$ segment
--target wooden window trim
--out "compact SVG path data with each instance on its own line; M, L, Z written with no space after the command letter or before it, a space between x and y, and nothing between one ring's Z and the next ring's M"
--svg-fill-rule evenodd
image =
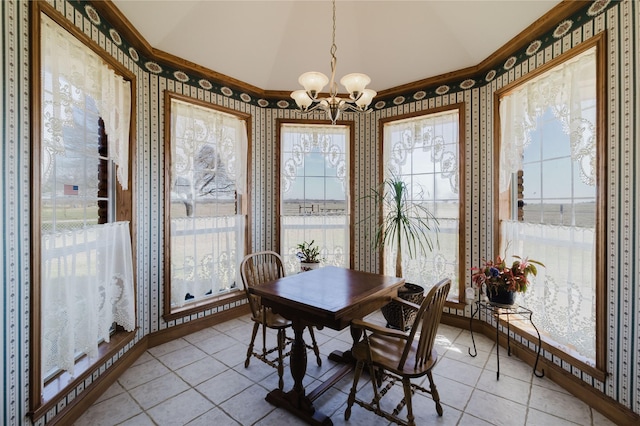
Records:
M131 83L131 108L129 158L129 189L125 191L118 185L116 196L116 220L130 220L130 231L132 242L136 241L135 213L133 206L135 170L132 166L136 160L134 147L136 123L136 80L135 75L103 50L97 44L68 21L54 8L44 0L30 1L30 41L31 81L30 94L31 116L30 137L32 142L31 149L31 188L41 188L40 168L42 143L41 134L42 119L41 114L42 103L41 98L41 13L46 15L97 54L118 73ZM54 393L46 386L42 387L41 350L42 317L40 313L42 300L41 295L41 210L40 191L35 189L31 199L31 235L30 244L31 255L30 334L29 412L34 420L54 405L56 396L62 396L70 385ZM134 338L135 333L124 333L121 341L117 332L110 344L100 345L98 352L107 354L98 358L95 363L91 364L86 372L78 375L76 381L84 380L90 373L91 367L103 362L114 351L118 351ZM133 265L137 258L136 246L132 244ZM50 399L44 400L45 390ZM134 282L137 281L134 267Z
M171 243L170 215L171 203L171 140L171 101L176 100L232 115L245 122L247 131L246 186L246 192L242 201L245 213L245 233L244 250L245 254L251 245L250 224L251 218L252 174L251 169L252 147L252 136L251 115L246 113L203 101L192 97L165 90L164 95L164 184L164 207L165 215L164 238L164 284L163 317L164 321L170 321L240 300L247 297L243 290L239 288L226 294L186 304L178 308L171 309L171 255L170 251Z
M595 250L596 266L595 278L596 286L596 351L595 368L575 358L555 347L549 351L562 357L572 359L572 364L583 371L588 372L597 379L603 382L608 374L606 370L606 345L607 339L606 316L606 238L607 188L606 184L607 166L607 141L606 136L607 124L606 57L607 53L606 44L607 37L606 32L602 32L544 64L517 80L494 92L493 113L494 144L493 167L495 171L493 177L494 199L493 212L499 212L501 207L499 196L499 157L501 140L500 129L499 102L501 98L507 95L516 88L556 66L574 57L595 46L596 50L596 118L597 126L596 141L597 157L596 161L597 177L596 217L595 236L596 246ZM493 215L493 237L494 257L499 256L500 234L500 218L498 214ZM519 332L527 333L516 325Z
M281 244L281 198L281 142L282 128L283 124L306 125L323 125L330 126L332 123L328 120L285 119L280 118L276 120L276 165L275 170L277 171L276 182L277 187L276 196L276 232L275 245L276 249L280 254L282 249ZM349 221L349 268L354 268L354 216L355 206L353 177L355 173L355 162L352 160L355 147L355 124L353 121L339 120L334 124L348 127L349 131Z

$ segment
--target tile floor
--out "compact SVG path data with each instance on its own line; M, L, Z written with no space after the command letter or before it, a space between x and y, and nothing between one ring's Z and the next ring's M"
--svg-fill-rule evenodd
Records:
M277 372L254 357L246 370L243 363L253 323L246 315L150 349L139 358L78 420L74 425L132 425L136 426L155 425L261 425L303 425L301 421L286 411L272 406L264 398L268 391L277 387ZM444 409L444 417L438 417L431 397L418 394L414 395L414 412L417 424L466 425L547 425L551 426L574 425L613 425L609 420L546 378L535 378L530 367L521 361L502 352L500 381L496 381L496 361L493 341L481 335L476 338L478 356L472 359L467 352L471 339L468 331L441 324L436 342L440 359L433 371ZM350 373L315 402L316 408L330 416L335 425L389 425L387 421L356 405L348 422L344 420L347 396L353 380ZM323 356L322 367L317 366L313 355L309 354L305 387L312 389L335 372L338 365L326 358L333 350L349 348L351 338L348 329L339 332L325 328L315 332ZM285 373L285 390L292 388L292 380L287 367ZM359 396L371 389L366 376L360 382L364 387ZM378 313L367 318L374 323L384 321Z

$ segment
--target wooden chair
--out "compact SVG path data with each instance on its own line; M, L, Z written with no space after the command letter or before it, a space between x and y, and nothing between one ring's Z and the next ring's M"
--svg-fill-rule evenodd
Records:
M262 251L245 256L240 266L240 272L251 310L254 325L245 363L245 368L249 367L251 355L277 369L279 378L279 388L283 389L283 360L290 352L284 352L287 345L294 340L286 335L286 329L292 326L291 322L263 306L259 297L249 293L248 289L285 276L282 258L274 251ZM308 327L313 345L307 345L308 348L313 350L316 356L318 366L322 365L320 355L312 326ZM267 349L267 340L266 333L267 327L277 331L277 341L275 346ZM262 326L263 347L261 352L254 351L254 343L259 327ZM274 351L278 351L277 358L269 357Z
M352 326L364 330L363 339L353 347L352 354L357 361L353 385L348 398L348 404L345 414L345 420L349 419L353 402L385 418L400 425L415 425L412 403L412 394L418 390L430 394L435 403L438 415L442 417L443 411L431 371L437 361L437 353L434 347L435 339L443 308L451 283L449 279L444 279L432 288L419 306L398 298L393 299L404 305L417 310L416 320L408 334L358 320L352 321ZM402 381L404 397L391 414L382 410L380 404L381 399L397 381ZM368 367L374 392L372 401L368 403L356 398L357 385L365 363ZM412 383L411 379L417 378L427 375L430 385L430 390ZM407 420L397 417L406 403L407 410ZM381 389L383 383L387 384Z

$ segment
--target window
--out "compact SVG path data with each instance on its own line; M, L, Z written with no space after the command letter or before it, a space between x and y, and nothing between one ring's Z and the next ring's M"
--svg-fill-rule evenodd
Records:
M351 261L350 250L350 203L349 156L351 136L350 127L342 125L280 123L280 201L280 225L281 243L280 248L288 274L299 270L296 246L301 243L314 241L320 248L323 263L350 268Z
M31 394L34 411L99 360L102 354L100 343L109 343L116 330L133 331L136 325L134 298L133 254L130 231L131 212L130 169L130 122L132 110L131 74L118 65L105 60L80 40L78 34L64 28L46 15L36 10L35 15L40 24L40 67L34 91L39 94L34 111L41 126L34 134L34 158L37 165L32 172L36 187L34 191L33 226L34 251L39 262L34 268L34 299L40 303L32 307L32 325L34 329Z
M500 129L499 176L500 254L507 257L514 255L524 256L544 262L526 293L519 296L519 302L535 312L537 325L545 341L587 365L596 366L598 355L596 330L598 305L597 254L604 238L598 238L598 225L603 220L604 208L598 208L604 190L597 166L601 163L602 141L598 127L598 98L597 47L588 47L534 75L525 82L499 93Z
M425 257L419 253L412 258L405 253L409 252L407 247L403 247L403 274L407 282L418 284L428 289L443 278L450 278L452 282L449 299L457 299L464 294L464 272L460 263L460 254L463 250L464 242L459 224L462 208L460 184L463 163L460 136L463 132L463 114L462 105L455 105L421 115L384 122L383 150L385 179L392 174L403 179L411 191L411 201L427 208L437 218L439 231L434 235L434 227L429 231L432 241L439 241ZM396 251L394 247L384 247L384 273L394 275Z
M222 110L186 97L167 92L165 101L169 108L170 123L166 139L165 162L170 171L166 175L167 200L166 211L170 218L166 239L169 243L169 249L165 251L166 280L165 316L198 306L200 302L213 302L215 298L239 289L238 268L245 251L245 213L244 196L246 189L247 150L248 146L246 120L249 116Z

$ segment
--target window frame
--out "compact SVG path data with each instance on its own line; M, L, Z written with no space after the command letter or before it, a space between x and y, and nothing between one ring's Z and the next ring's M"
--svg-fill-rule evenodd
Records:
M91 364L86 356L81 356L76 363L75 377L71 377L67 372L58 373L42 386L41 349L42 329L41 300L41 234L42 218L41 193L41 154L42 146L41 129L43 121L42 108L41 16L45 15L95 53L126 80L130 82L131 90L131 105L129 135L128 189L124 191L120 185L116 185L115 220L130 220L130 233L132 241L132 262L136 264L137 255L135 242L137 238L136 229L136 213L133 207L134 189L136 178L134 164L136 160L135 139L136 141L136 76L99 46L85 34L59 14L57 10L44 1L37 0L30 4L31 37L30 41L31 81L30 89L31 121L30 131L31 145L31 184L33 191L30 201L31 215L31 237L30 242L31 262L30 319L29 352L30 356L29 393L30 417L35 421L56 405L57 397L67 394L85 381L93 369L118 353L135 338L135 331L127 332L118 326L110 342L104 342L99 345L97 359ZM134 296L137 288L137 275L134 267Z
M540 66L531 72L495 91L493 99L494 134L493 149L493 231L493 252L494 258L500 255L500 209L504 207L500 200L499 183L500 151L501 143L499 106L501 98L523 84L587 50L596 48L596 162L596 179L597 191L596 195L595 250L596 317L596 348L595 367L588 364L556 347L543 342L543 348L554 355L569 360L570 364L601 381L606 379L606 344L607 340L606 311L606 254L607 184L606 177L608 156L606 139L607 135L606 54L606 32L601 32L588 40ZM527 334L526 328L513 324L519 332Z
M251 217L251 211L250 202L252 194L251 185L252 178L251 163L252 152L251 148L252 138L251 115L185 95L165 90L164 95L164 212L165 219L164 234L164 267L163 271L164 277L163 320L169 321L208 309L240 300L246 297L244 289L240 286L235 290L225 294L189 303L184 306L171 309L171 302L171 231L170 224L171 218L170 214L171 208L171 187L169 183L171 179L171 100L177 100L231 115L245 122L247 131L246 186L246 192L243 196L241 207L245 217L244 232L244 255L251 246L251 236L249 232Z
M321 125L332 126L331 121L324 120L284 119L276 119L276 139L277 143L276 158L276 178L277 190L276 209L276 218L277 216L275 246L277 251L281 253L282 247L281 234L282 236L281 216L282 210L281 183L281 170L282 164L281 141L283 124L302 125ZM349 205L349 268L353 270L354 264L354 209L355 209L353 176L355 171L353 156L355 145L355 125L353 121L339 120L334 124L345 126L348 128L349 140L349 183L348 187Z
M459 293L458 300L452 299L448 299L445 303L446 307L457 309L462 309L466 306L465 297L466 279L467 269L465 265L466 242L464 226L462 224L465 217L465 205L466 193L465 189L466 175L465 147L466 145L466 127L465 102L460 102L401 115L384 118L379 121L379 127L380 153L378 170L380 171L379 186L384 181L386 165L384 163L384 127L386 124L409 119L425 118L429 115L456 110L458 111L459 181L459 198L458 255L459 260L458 271L458 289ZM380 250L378 256L378 262L382 270L384 270L385 264L385 257L384 250ZM378 223L381 222L384 214L382 204L378 213Z

